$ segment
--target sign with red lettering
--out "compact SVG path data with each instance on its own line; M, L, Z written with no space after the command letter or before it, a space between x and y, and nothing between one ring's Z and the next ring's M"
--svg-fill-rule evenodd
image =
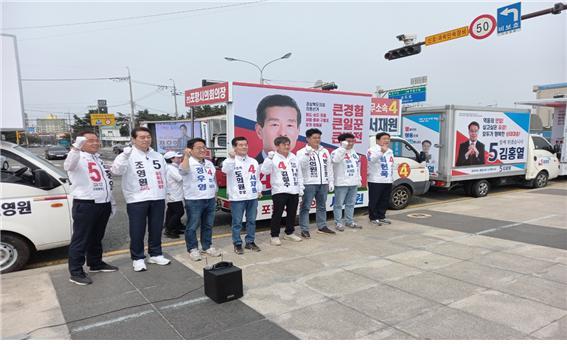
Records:
M229 96L229 91L228 82L224 82L226 83L221 83L198 88L185 91L185 104L187 107L228 102Z

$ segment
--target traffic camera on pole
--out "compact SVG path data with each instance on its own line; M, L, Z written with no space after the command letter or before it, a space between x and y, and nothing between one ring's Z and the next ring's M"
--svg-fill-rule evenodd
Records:
M421 45L424 43L415 43L416 35L410 35L403 34L396 36L397 40L403 41L405 46L400 48L394 49L387 52L384 57L389 60L391 60L405 57L418 54L421 52Z

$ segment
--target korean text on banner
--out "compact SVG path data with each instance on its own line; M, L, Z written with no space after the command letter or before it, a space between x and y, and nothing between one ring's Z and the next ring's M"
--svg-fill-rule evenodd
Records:
M506 170L524 167L527 157L527 151L529 135L529 113L465 111L455 111L455 138L454 142L455 166L484 165L510 165ZM467 168L459 168L459 172L467 174L480 170L474 169L469 171Z
M228 102L229 96L229 91L228 82L223 83L215 84L199 88L188 90L185 91L185 104L187 107Z
M401 108L399 99L372 98L371 103L370 132L371 135L381 132L385 132L393 136L397 136L400 135L401 125Z

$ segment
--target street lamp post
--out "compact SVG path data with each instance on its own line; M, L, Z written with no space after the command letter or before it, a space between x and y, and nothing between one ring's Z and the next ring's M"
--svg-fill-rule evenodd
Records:
M268 62L261 67L256 64L252 62L240 59L229 57L225 57L225 60L232 62L236 61L246 63L251 65L257 68L260 73L260 84L264 84L263 72L266 67L270 64L279 60L281 60L289 58L292 54L291 52L284 54L283 56Z

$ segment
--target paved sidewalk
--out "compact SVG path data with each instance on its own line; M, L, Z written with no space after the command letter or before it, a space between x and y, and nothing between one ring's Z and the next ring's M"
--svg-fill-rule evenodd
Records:
M520 189L513 192L390 213L393 225L375 227L364 217L357 218L365 229L329 235L312 233L312 239L298 243L282 240L282 247L269 246L269 233L260 233L256 241L264 251L235 256L229 238L215 239L214 244L225 251L224 258L243 269L245 296L240 300L218 305L205 297L201 287L204 262L192 262L182 246L166 249L166 253L175 260L172 265L164 267L149 265L149 272L133 273L127 256L108 258L122 268L119 273L93 274L94 285L79 287L68 283L65 265L20 272L2 276L2 338L21 335L37 327L60 323L150 301L150 305L135 307L67 325L34 332L31 337L38 339L80 338L85 339L180 339L484 339L567 339L567 183L562 182L539 190ZM179 299L157 302L197 289Z

